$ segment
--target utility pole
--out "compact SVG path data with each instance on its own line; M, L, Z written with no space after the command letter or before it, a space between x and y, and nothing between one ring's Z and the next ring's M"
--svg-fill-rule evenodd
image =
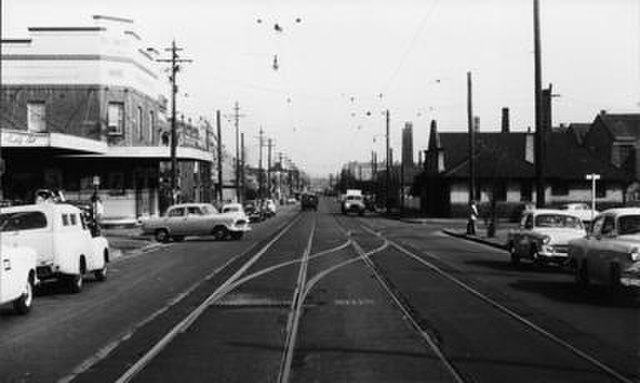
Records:
M390 126L390 117L388 108L385 112L386 128L386 191L385 195L386 209L386 213L389 214L391 209L390 204L391 203L390 198L391 193L390 192L390 186L391 182L390 181L391 177L390 170L391 166L390 161L390 136L389 132Z
M221 123L221 115L220 110L217 110L216 113L217 137L217 142L218 174L218 197L219 201L223 201L223 155L222 146Z
M240 109L239 104L236 100L234 107L234 112L232 116L234 120L236 142L235 159L236 157L235 170L235 178L236 198L239 203L240 201L240 167L239 130L239 119L245 115L240 114Z
M541 55L539 9L539 0L534 0L534 49L535 71L534 87L535 91L535 156L536 194L536 207L540 208L545 205L544 165L544 157L543 152L544 138L542 108L542 94L541 83L542 79L541 68Z
M177 90L178 90L176 77L177 73L180 69L180 63L192 62L194 60L179 58L178 52L184 50L176 46L175 40L173 40L171 48L166 48L165 51L171 51L171 59L158 59L159 62L167 62L171 64L171 106L172 107L171 114L171 146L170 150L171 160L171 186L172 204L176 204L177 188L177 159L176 155L177 145L176 107Z
M262 198L263 196L263 150L264 132L261 126L259 133L259 162L258 185L258 198Z
M270 199L271 197L271 178L272 158L272 150L274 146L274 145L271 138L269 138L268 141L268 148L267 169L267 195Z
M240 170L241 182L241 195L240 193L241 198L240 202L244 201L245 197L246 190L245 177L245 150L244 137L244 133L245 132L241 133L241 166Z
M278 197L281 201L282 197L282 171L284 170L283 163L283 154L282 152L278 152L279 160L279 168L280 166L278 173Z
M469 191L469 204L476 199L475 164L475 134L472 103L472 76L471 72L467 72L467 100L468 134L468 145L469 167L469 181L468 185Z

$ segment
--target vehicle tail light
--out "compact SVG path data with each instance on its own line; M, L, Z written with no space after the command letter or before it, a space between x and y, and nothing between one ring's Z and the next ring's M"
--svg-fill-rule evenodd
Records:
M630 256L631 261L636 262L636 261L640 261L640 249L636 248L631 251Z

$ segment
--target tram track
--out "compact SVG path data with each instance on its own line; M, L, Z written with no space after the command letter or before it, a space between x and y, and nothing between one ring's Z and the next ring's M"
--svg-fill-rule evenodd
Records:
M588 352L584 351L539 325L521 315L482 292L434 263L424 259L429 258L439 262L439 257L422 252L423 258L396 241L390 239L388 235L379 230L374 229L363 223L361 219L356 218L357 226L375 238L389 243L389 247L397 251L413 261L418 263L454 285L534 332L566 350L599 370L605 375L616 381L626 383L633 383L634 381ZM433 330L420 325L420 321L414 313L414 309L406 305L407 299L398 288L390 285L388 276L379 268L374 260L369 257L361 257L375 273L378 280L415 329L423 336L425 340L429 339L429 332ZM454 363L450 362L445 353L438 351L439 357L442 357L443 362L450 365L450 370L459 382L465 381L462 375L458 373ZM346 227L337 217L336 220L343 228L345 235L350 236L355 230L351 227ZM436 342L427 341L434 350L440 350ZM359 242L352 238L353 247L360 248ZM358 252L363 255L361 247Z

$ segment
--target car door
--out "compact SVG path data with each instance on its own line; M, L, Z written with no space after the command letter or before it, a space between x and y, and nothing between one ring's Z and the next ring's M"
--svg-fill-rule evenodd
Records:
M16 272L13 263L12 257L9 251L2 251L0 254L0 303L4 303L15 298L16 296L16 288L19 284L16 277Z
M166 221L171 235L185 235L187 223L187 219L186 210L184 206L171 208L167 213Z
M187 215L185 231L192 235L200 235L209 234L211 231L211 227L208 226L204 213L199 206L188 206L187 209Z
M605 236L611 229L611 218L607 222L609 226L605 228L605 221L608 216L606 215L601 215L594 221L591 235L588 237L585 249L584 258L588 264L589 277L592 278L600 279L602 273L597 269L600 267L602 254L604 252L607 245L607 240Z

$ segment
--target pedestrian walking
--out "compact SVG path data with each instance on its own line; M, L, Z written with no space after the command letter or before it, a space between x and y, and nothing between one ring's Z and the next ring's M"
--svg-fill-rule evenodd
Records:
M470 235L476 235L476 223L479 215L476 203L473 199L470 203L469 208L469 217L467 227L467 234Z

